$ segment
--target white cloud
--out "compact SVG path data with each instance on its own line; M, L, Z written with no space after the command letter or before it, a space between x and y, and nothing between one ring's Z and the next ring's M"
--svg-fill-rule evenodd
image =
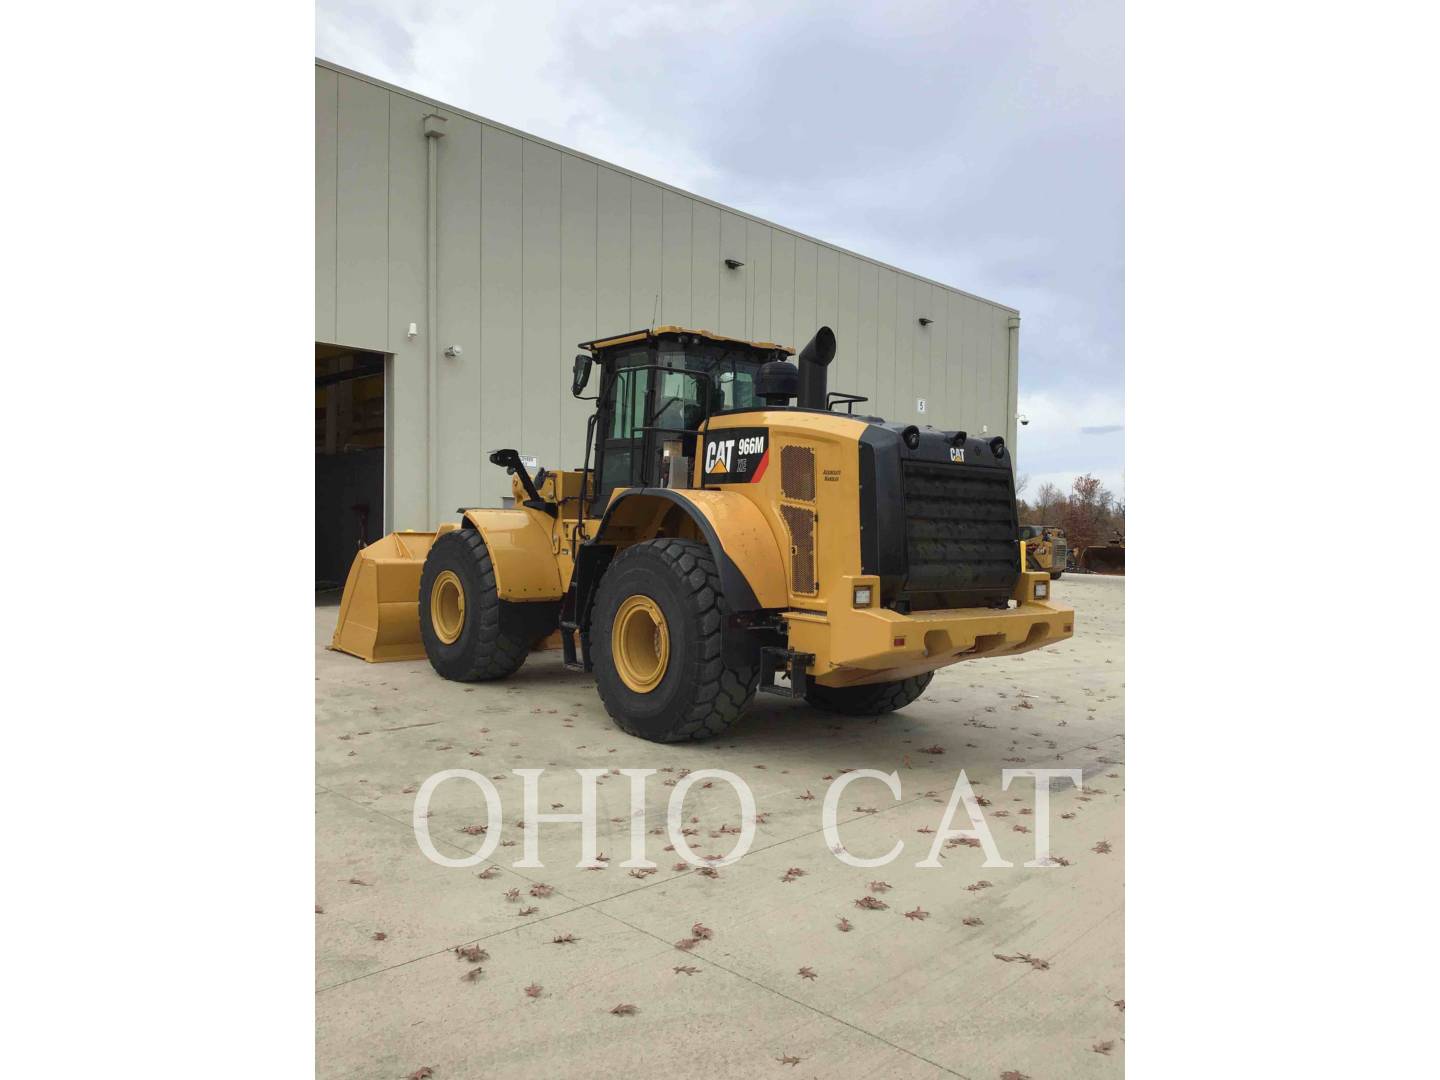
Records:
M702 5L654 0L417 3L413 0L320 0L316 18L318 55L446 102L1021 310L1021 408L1032 420L1019 434L1019 463L1034 475L1094 473L1116 486L1123 478L1123 431L1085 436L1079 428L1123 424L1123 8L1119 0L1076 5L999 5L973 0L923 0L905 5L846 6L815 0L738 0Z

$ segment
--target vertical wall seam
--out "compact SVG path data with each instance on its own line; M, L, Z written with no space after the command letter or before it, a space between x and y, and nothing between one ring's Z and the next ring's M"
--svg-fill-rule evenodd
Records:
M333 201L333 224L332 237L334 246L333 303L333 322L330 328L330 337L332 341L338 341L340 259L339 230L340 151L340 141L342 136L340 120L339 81L338 75L335 81L335 107L336 149L334 165L335 195ZM387 222L388 220L388 193L387 195Z
M594 203L595 207L595 227L594 246L595 256L593 278L593 311L591 328L593 332L586 336L593 340L598 334L600 275L600 251L599 247L600 219L600 169L597 165L594 169L595 181Z

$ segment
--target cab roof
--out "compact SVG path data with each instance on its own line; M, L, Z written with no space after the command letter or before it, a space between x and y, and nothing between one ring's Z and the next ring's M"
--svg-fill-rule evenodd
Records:
M794 355L795 350L791 347L769 342L754 341L726 336L707 330L668 325L655 328L637 330L611 337L580 343L577 347L595 352L617 346L683 335L690 335L716 342L738 345L764 351Z

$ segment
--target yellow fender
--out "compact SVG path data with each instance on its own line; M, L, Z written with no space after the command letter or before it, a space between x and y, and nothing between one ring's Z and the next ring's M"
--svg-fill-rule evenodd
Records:
M611 525L622 528L640 526L657 519L673 505L678 505L689 515L710 546L717 563L728 604L735 610L788 607L789 602L785 564L775 537L758 507L744 496L717 490L642 488L619 493L609 505L598 532L602 541Z
M552 518L539 511L516 508L512 509L470 509L465 512L465 520L482 534L495 572L497 592L500 599L517 602L561 599L564 594L558 561L552 543Z

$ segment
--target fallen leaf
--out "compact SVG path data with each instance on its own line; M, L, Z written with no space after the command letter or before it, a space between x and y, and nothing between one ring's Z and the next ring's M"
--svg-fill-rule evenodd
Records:
M854 901L855 906L869 910L882 910L888 908L888 904L874 896L865 896Z
M521 916L528 916L537 913L540 909L536 906L525 906L519 910L518 915Z
M872 892L879 893L891 890L892 886L887 882L883 880L869 882L869 887Z
M853 929L853 925L846 917L841 917L835 926L842 932L848 932Z
M679 965L672 969L674 973L683 974L688 976L698 973L700 969L694 967L689 965Z
M363 886L368 886L372 884L356 877L353 877L348 880L348 884Z
M803 966L798 969L797 974L804 979L813 980L818 979L818 975L814 972L812 968L808 966Z
M1115 1044L1113 1040L1106 1040L1092 1045L1092 1051L1102 1055L1108 1056L1113 1049Z
M434 1075L433 1067L423 1066L407 1076L406 1080L427 1080Z
M1110 853L1112 850L1111 844L1107 841L1103 840L1096 843L1092 850L1094 852L1100 854Z
M917 905L916 909L904 913L905 917L917 921L923 921L929 916L929 912L923 910Z
M372 935L372 940L379 942L387 940L387 933L380 931L375 931Z
M637 1006L630 1004L618 1004L609 1011L615 1015L633 1015L638 1012Z
M552 886L542 883L536 883L530 887L529 893L532 897L541 898L548 898L553 894L554 890Z
M572 934L568 932L563 934L558 934L553 938L551 943L560 944L577 943L579 939Z
M1036 970L1048 970L1051 966L1049 962L1026 953L1019 953L1011 955L996 954L992 954L995 958L1004 962L1024 962Z
M693 937L699 940L708 940L713 938L713 931L698 922L692 925L692 933Z
M983 925L983 920L977 916L967 916L961 920L963 925L970 926L978 926Z
M477 945L457 947L452 951L461 959L476 964L489 959L488 952Z
M535 998L540 997L543 989L539 984L533 983L524 988L524 992L528 997Z
M780 1063L792 1066L798 1065L803 1060L800 1057L792 1055L785 1055L775 1059Z

